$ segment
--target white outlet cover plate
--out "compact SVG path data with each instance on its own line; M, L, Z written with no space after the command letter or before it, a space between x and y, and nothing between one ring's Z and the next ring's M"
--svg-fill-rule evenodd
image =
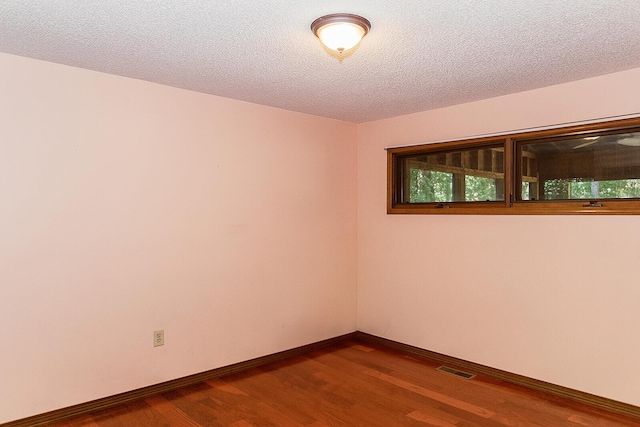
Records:
M158 330L154 331L154 347L163 346L164 344L164 330Z

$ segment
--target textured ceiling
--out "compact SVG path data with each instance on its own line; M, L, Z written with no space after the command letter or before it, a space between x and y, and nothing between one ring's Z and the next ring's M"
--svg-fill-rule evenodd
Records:
M1 0L0 5L0 51L227 97L358 123L451 105L555 84L640 67L640 0L325 0L144 0ZM308 27L318 16L338 12L358 13L370 20L372 29L354 54L340 62L327 54Z

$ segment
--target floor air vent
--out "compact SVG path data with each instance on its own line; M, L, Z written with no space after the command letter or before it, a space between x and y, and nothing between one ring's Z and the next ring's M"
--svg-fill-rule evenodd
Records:
M441 366L436 369L436 370L447 373L451 374L467 379L471 379L475 377L476 375L457 370L446 366Z

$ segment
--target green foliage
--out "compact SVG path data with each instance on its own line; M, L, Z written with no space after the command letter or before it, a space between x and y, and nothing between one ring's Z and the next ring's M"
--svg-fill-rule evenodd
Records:
M521 196L521 200L529 200L530 198L529 191L530 193L530 183L528 182L522 182L522 189Z
M465 201L492 201L497 200L496 195L496 190L495 179L467 175L465 178Z
M562 179L550 180L545 182L545 199L549 200L558 199L583 199L640 198L640 179L596 181L578 178L572 179Z
M640 179L597 181L578 178L572 179L558 179L546 181L544 186L545 200L593 199L630 198L640 198ZM449 173L419 169L410 169L410 203L420 203L449 202L453 201L453 174ZM465 201L488 201L501 200L496 194L496 179L467 175L465 179ZM523 183L522 192L522 200L529 200L528 183Z
M410 203L448 202L452 201L452 184L453 176L449 173L419 169L411 169L410 174Z
M546 200L563 199L569 199L569 180L563 179L557 179L555 180L549 180L544 183L544 195Z
M416 203L449 202L453 201L453 174L444 172L424 170L422 169L410 169L410 194L409 203ZM465 178L465 201L476 201L497 200L496 195L496 185L494 179L467 175Z

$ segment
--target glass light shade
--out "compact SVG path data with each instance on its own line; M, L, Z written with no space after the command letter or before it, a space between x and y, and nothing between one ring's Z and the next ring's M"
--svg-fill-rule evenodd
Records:
M624 138L617 141L618 144L626 146L636 147L640 146L640 135L638 134L631 134L633 135Z
M365 34L365 30L358 25L349 23L334 23L321 27L316 34L323 44L329 48L340 52L346 50L350 49L357 45Z
M326 47L341 53L346 50L351 49L357 45L363 37L367 34L371 27L370 22L364 18L357 15L347 14L333 14L321 17L315 20L311 25L311 29L314 33Z

